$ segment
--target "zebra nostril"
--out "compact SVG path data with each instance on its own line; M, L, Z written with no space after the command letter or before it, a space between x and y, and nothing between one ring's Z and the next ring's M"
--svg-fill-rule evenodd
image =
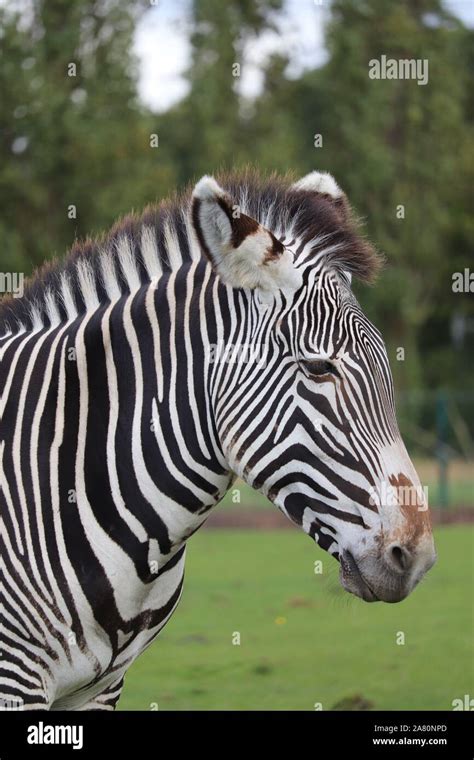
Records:
M412 563L412 558L410 552L398 543L394 543L389 546L386 551L386 558L390 566L398 572L406 572L410 567Z

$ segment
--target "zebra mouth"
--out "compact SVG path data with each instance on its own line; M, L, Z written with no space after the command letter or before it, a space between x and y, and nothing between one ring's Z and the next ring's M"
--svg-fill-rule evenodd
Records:
M346 550L340 557L340 582L344 589L368 602L380 601L360 571L352 553Z

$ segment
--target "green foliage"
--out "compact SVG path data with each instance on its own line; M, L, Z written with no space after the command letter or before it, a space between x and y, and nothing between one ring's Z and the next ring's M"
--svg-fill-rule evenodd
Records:
M77 236L82 237L112 223L117 216L155 199L157 195L168 192L175 180L173 166L159 163L155 152L150 148L151 118L138 104L136 96L136 67L130 51L139 4L101 0L36 0L31 18L12 13L7 6L0 8L0 89L2 94L0 160L0 192L2 215L0 230L7 265L29 273L34 266L56 254L61 255ZM27 141L25 150L13 152L19 141ZM68 210L72 204L76 209L76 218Z
M469 211L474 177L472 142L472 112L468 96L472 67L469 62L471 34L443 10L439 0L427 0L423 3L338 0L332 4L332 15L327 31L329 62L319 70L309 72L293 83L285 78L280 66L280 75L276 77L273 63L267 71L267 86L255 116L262 142L254 148L256 162L262 154L265 165L280 169L289 155L290 165L304 172L316 167L332 172L343 187L365 224L367 233L386 254L389 262L378 289L359 291L362 302L385 336L398 387L407 388L440 385L471 387L474 373L472 333L463 353L464 373L454 373L451 366L460 359L450 345L450 319L454 312L473 318L472 294L453 294L451 274L468 266L473 237ZM369 61L384 56L397 59L428 59L429 83L421 86L414 80L373 80L368 77ZM405 348L405 361L396 362L396 347ZM315 148L312 141L315 134L322 135L323 146Z
M150 4L123 0L34 0L31 14L16 15L7 5L0 5L0 185L2 269L30 272L35 265L64 251L75 238L109 226L118 215L139 208L204 173L252 163L264 170L293 171L302 174L315 168L331 171L345 190L373 240L387 255L388 265L377 288L357 290L363 305L385 336L398 388L472 388L474 377L474 313L472 293L452 293L452 273L469 268L474 227L470 205L474 174L473 128L474 114L470 93L473 65L472 33L444 9L441 0L333 0L326 33L328 59L325 65L290 79L286 55L273 55L264 66L264 92L251 104L240 95L237 63L244 69L247 43L274 27L284 0L194 0L191 5L192 57L188 74L189 94L168 112L156 116L138 103L136 93L137 66L131 51L134 25ZM421 86L414 80L375 80L368 77L369 60L381 57L428 59L429 83ZM453 348L450 329L454 313L471 329L460 348ZM405 348L405 361L397 361L396 348ZM159 148L149 146L153 134L158 135ZM77 219L67 215L71 204L77 208ZM76 64L76 76L67 76L70 63ZM322 136L322 146L315 147L315 135Z

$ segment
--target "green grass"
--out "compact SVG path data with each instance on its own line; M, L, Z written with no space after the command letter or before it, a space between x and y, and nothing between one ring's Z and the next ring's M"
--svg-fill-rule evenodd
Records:
M246 483L238 479L227 493L219 504L218 509L229 507L234 509L245 510L254 510L267 509L276 510L277 508L261 493L253 489Z
M296 529L271 532L203 529L189 541L185 586L182 602L160 636L129 670L119 709L159 710L268 709L312 710L318 701L326 711L342 700L358 696L370 702L373 709L451 709L452 700L467 694L474 695L473 611L474 527L459 524L436 530L439 561L415 592L401 604L367 604L347 594L338 585L338 564ZM323 560L323 575L314 574L314 560ZM232 634L240 632L241 646L232 646ZM405 633L405 645L396 645L397 632Z

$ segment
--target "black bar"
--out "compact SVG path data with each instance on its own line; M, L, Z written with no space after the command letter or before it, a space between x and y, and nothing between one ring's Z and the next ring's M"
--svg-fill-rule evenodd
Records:
M470 711L436 712L378 712L373 711L331 712L246 712L179 712L165 711L104 713L100 712L56 712L8 710L0 712L0 760L14 760L25 755L29 757L93 757L98 756L111 760L109 753L118 752L121 759L127 750L133 752L132 760L147 757L159 758L165 752L182 752L185 748L194 753L211 750L222 756L230 750L241 750L243 759L259 745L265 748L266 757L273 750L282 750L289 743L292 757L309 751L311 760L316 757L340 757L345 753L363 753L362 757L397 757L472 759L474 755L473 716ZM49 744L50 739L73 742Z

